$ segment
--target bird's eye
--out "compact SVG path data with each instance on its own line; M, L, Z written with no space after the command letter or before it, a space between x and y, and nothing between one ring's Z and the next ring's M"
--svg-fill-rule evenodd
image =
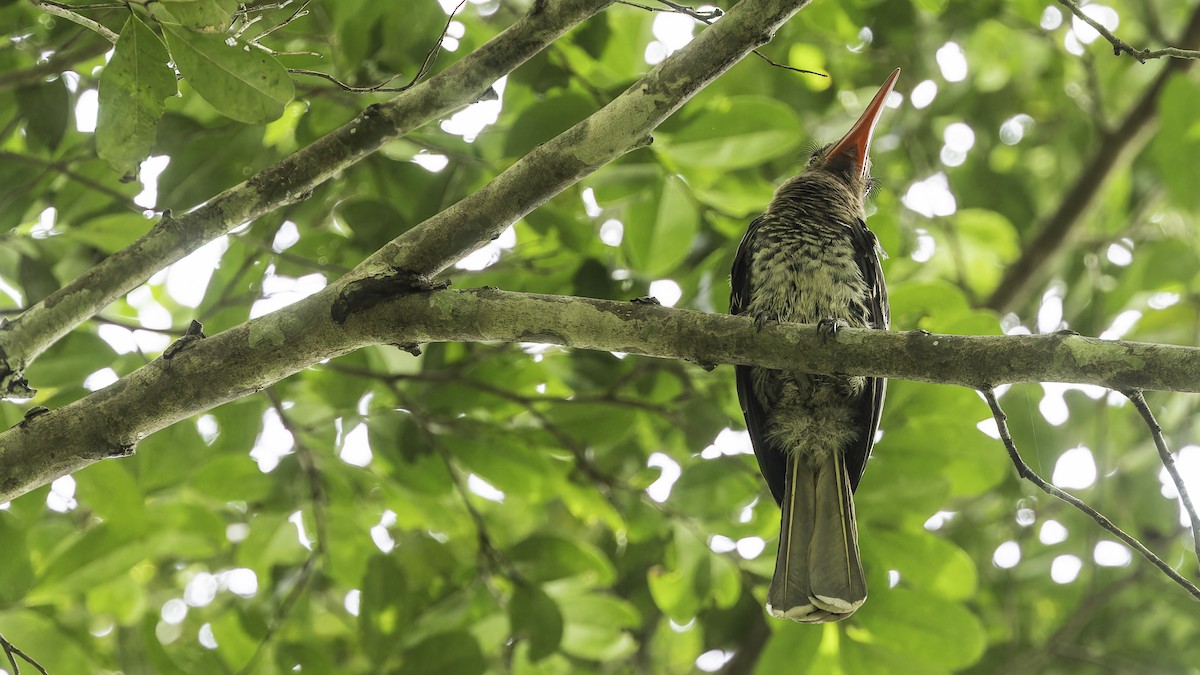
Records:
M818 163L825 153L831 146L831 144L825 144L825 145L814 147L810 146L811 150L806 166L811 167Z

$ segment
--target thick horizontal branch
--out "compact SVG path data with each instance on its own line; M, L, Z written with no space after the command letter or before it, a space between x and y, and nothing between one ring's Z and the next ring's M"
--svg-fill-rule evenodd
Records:
M150 232L129 247L113 255L32 307L0 330L0 395L10 392L29 363L67 333L167 265L178 260L213 239L268 212L303 199L317 186L377 150L386 142L483 97L494 82L550 44L571 27L610 4L612 0L559 0L535 3L530 12L492 40L438 74L385 103L373 105L345 125L240 184L221 193L193 211L163 218Z
M304 368L370 344L408 344L435 341L537 342L690 361L701 364L750 364L828 374L872 375L981 388L1007 382L1061 381L1121 388L1200 392L1200 348L1097 340L1069 334L1030 336L962 336L842 329L835 342L824 342L815 325L769 324L758 330L753 319L635 303L507 292L487 289L410 294L349 314L342 325L330 318L344 298L345 285L334 285L292 306L191 344L68 406L38 415L0 435L0 503L102 459L127 455L142 438L169 425L265 387Z
M979 388L1007 383L1060 382L1098 385L1118 390L1139 389L1200 392L1200 348L1098 339L1067 333L1003 336L961 336L928 333L924 331L890 332L848 328L839 330L836 341L825 341L815 325L767 323L759 332L751 319L627 302L486 290L446 291L404 300L406 327L401 342L458 341L542 342L584 349L611 351L690 361L700 364L750 364L815 373L883 377ZM395 324L389 318L370 329L378 342L396 341Z

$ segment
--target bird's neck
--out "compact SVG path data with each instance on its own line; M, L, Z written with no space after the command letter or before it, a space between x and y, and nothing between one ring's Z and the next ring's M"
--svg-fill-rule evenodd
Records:
M851 223L865 218L863 199L864 189L858 190L826 172L816 171L807 171L783 183L766 211L786 218L820 215L829 220Z

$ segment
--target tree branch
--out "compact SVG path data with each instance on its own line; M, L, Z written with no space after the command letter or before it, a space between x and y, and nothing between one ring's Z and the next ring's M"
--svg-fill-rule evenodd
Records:
M45 78L70 69L82 61L86 61L102 55L107 51L112 48L111 44L92 40L88 44L69 50L58 51L47 61L27 68L0 73L0 91L23 86L40 82Z
M494 82L543 49L573 26L610 4L612 0L562 0L535 4L531 11L489 42L441 72L387 102L371 106L348 123L238 185L213 197L197 209L161 220L149 233L33 306L14 321L0 328L0 397L13 391L24 370L35 358L79 324L148 279L155 272L241 224L279 208L303 200L320 184L379 149L384 143L485 96Z
M1106 530L1135 550L1194 597L1200 600L1200 589L1146 547L1141 542L1118 527L1088 504L1046 481L1030 468L1020 456L1007 425L1007 416L1003 411L991 387L980 388L980 390L990 407L997 425L1000 437L1020 477L1028 480L1044 492L1078 509Z
M34 667L42 675L49 675L44 667L10 642L0 635L0 648L4 653L12 670L13 675L20 675L20 669L16 660L18 657Z
M481 189L385 245L349 274L350 281L402 271L430 277L501 234L504 229L561 191L617 157L649 143L651 131L692 96L758 46L768 41L778 28L811 0L743 0L685 47L671 55L606 106L553 139L533 149Z
M1068 8L1070 12L1093 28L1112 45L1114 55L1119 56L1123 53L1127 54L1144 64L1146 60L1167 57L1182 59L1200 59L1200 51L1182 49L1171 47L1153 51L1148 49L1138 50L1132 47L1084 12L1075 0L1058 0L1059 4Z
M1142 392L1137 389L1122 392L1132 401L1135 407L1146 423L1149 429L1162 463L1175 486L1184 509L1189 518L1192 533L1194 550L1197 558L1200 563L1200 518L1188 492L1183 478L1179 472L1172 455L1168 448L1161 428L1145 400Z
M985 306L998 312L1015 311L1034 288L1044 280L1046 269L1056 258L1084 214L1100 193L1108 176L1123 165L1143 147L1147 139L1146 133L1157 120L1157 102L1168 80L1176 73L1185 71L1194 62L1187 60L1173 60L1168 62L1114 131L1104 137L1094 155L1084 163L1084 169L1064 195L1056 210L1042 221L1032 239L1023 245L1021 257L1009 266ZM1179 43L1188 44L1200 41L1200 6L1198 4L1182 34Z
M115 45L119 39L119 35L98 22L79 14L68 5L47 1L35 2L35 7L49 14L60 17L93 31L101 36L110 43Z
M1096 384L1117 389L1154 388L1184 391L1200 391L1200 348L1090 339L1074 335L954 336L844 328L835 343L826 344L815 325L773 323L759 330L751 318L625 302L506 292L486 289L397 295L350 315L341 325L330 317L346 288L336 283L296 304L204 339L195 339L108 387L61 408L31 418L0 434L0 503L105 458L127 456L139 440L174 423L263 388L306 367L371 344L406 344L436 341L483 342L545 342L583 349L614 351L707 364L734 363L846 376L872 375L983 388L1004 382L1055 381Z

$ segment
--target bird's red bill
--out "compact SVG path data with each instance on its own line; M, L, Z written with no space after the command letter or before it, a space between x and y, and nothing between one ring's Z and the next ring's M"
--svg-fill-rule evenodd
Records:
M897 68L887 79L876 94L859 119L844 137L837 142L830 150L828 156L833 157L854 150L854 162L863 176L867 174L868 167L867 156L874 131L884 109L886 100L894 88L901 70Z

